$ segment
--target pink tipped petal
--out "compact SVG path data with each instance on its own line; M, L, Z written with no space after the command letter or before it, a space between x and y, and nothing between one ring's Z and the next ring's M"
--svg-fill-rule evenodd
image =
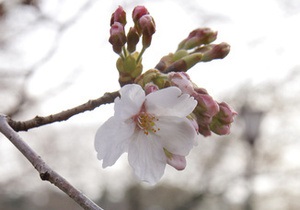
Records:
M187 118L169 117L160 117L156 124L159 129L160 127L160 129L157 133L160 139L159 139L162 143L163 147L173 154L177 154L183 156L187 156L190 151L194 145L195 144L196 132L194 128L188 120Z
M162 89L159 91L153 92L146 96L146 107L149 113L155 113L156 116L170 116L185 117L191 113L197 105L197 101L192 97L191 97L187 94L182 94L181 90L179 88L175 87L167 87L169 88Z
M111 117L99 128L96 134L94 143L95 149L98 153L97 156L99 160L104 160L102 165L105 169L105 167L113 165L121 155L128 150L129 139L133 134L135 128L134 124L127 124L118 122L115 117Z
M158 182L162 176L164 172L166 164L166 158L165 154L161 145L153 135L146 136L143 132L137 132L136 136L129 146L128 157L129 162L135 173L138 178L151 184L154 184Z
M172 154L172 157L167 159L167 163L175 168L175 169L180 170L184 170L186 166L186 158L183 156Z

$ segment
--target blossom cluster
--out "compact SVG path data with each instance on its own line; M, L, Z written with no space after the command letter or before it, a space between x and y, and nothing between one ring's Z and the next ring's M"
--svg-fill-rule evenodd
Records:
M109 42L112 44L114 52L118 54L120 57L117 61L117 68L120 74L119 81L120 85L131 84L135 81L133 80L142 73L142 66L141 59L143 54L147 48L151 45L152 37L156 30L155 24L154 20L148 11L144 6L139 6L135 7L132 13L132 17L134 24L129 30L126 36L125 27L127 23L126 17L126 13L120 5L117 10L113 13L111 18L110 25L111 25ZM142 47L141 52L136 52L136 47L140 40L141 37L142 41Z
M208 28L200 28L191 32L187 38L180 42L176 51L163 57L155 67L143 73L142 56L145 50L150 46L152 37L155 32L155 24L154 20L146 8L142 6L136 6L131 15L135 26L130 28L127 34L125 33L126 13L120 5L112 15L110 25L111 25L109 41L112 45L114 52L118 54L117 67L119 73L120 97L116 98L114 108L115 114L110 118L98 129L95 139L95 148L98 154L98 159L103 161L102 167L112 166L123 153L128 153L128 160L136 176L142 180L153 184L159 181L163 174L167 163L178 170L183 170L186 166L186 157L199 140L201 135L205 137L212 134L225 135L230 133L230 127L237 113L225 102L218 102L213 99L204 88L198 87L190 78L186 72L198 62L205 62L226 57L230 49L228 43L212 44L216 39L218 33ZM140 52L136 51L136 46L142 37L142 48Z

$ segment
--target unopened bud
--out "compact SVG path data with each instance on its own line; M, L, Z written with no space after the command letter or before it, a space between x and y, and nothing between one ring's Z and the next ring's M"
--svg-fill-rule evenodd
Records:
M136 29L137 28L131 27L129 30L128 34L127 35L127 48L128 52L132 53L133 52L136 50L136 46L139 41L139 35Z
M212 117L218 113L219 111L219 107L217 103L209 94L199 93L196 92L197 88L195 88L195 92L192 95L198 103L197 108L198 106L198 111L200 111L205 114Z
M222 135L226 135L230 134L230 126L231 128L230 124L226 124L216 123L215 122L214 120L213 122L210 126L211 132L212 130L215 134Z
M117 22L116 22L111 26L110 31L110 35L109 42L112 44L114 52L117 52L115 53L120 54L122 52L122 48L125 44L126 42L126 38L125 34L124 27L121 23Z
M139 26L141 29L141 33L144 35L151 36L155 33L156 29L155 23L154 20L151 15L145 15L141 17L138 21Z
M217 34L217 32L213 31L209 28L198 28L200 29L193 30L186 39L185 39L179 44L178 49L191 49L197 47L204 44L208 44L216 40Z
M164 70L165 73L172 72L172 71L175 72L185 71L185 72L192 67L202 60L202 54L200 53L192 53L194 54L190 54L171 64L171 65Z
M183 50L179 50L175 52L173 57L173 61L176 61L190 54L187 52L189 51L185 50L181 49Z
M158 64L154 67L157 69L161 71L162 72L164 72L166 68L168 68L171 64L180 59L188 55L188 52L185 50L179 50L174 53L170 53L167 55L162 57Z
M140 33L143 35L142 40L142 44L144 48L148 48L150 46L152 38L152 35L155 33L156 29L155 23L153 17L149 15L143 15L138 21L138 28L140 29Z
M210 136L212 132L211 131L209 126L211 122L211 117L205 115L197 114L197 122L199 129L199 133L201 134L205 137ZM196 109L194 112L195 113L197 113Z
M167 75L162 73L159 71L155 69L150 69L135 79L134 83L138 84L143 87L147 86L146 85L146 84L151 83L155 84L160 89L164 89L162 88L168 87L171 85L169 79Z
M171 85L176 86L184 93L186 93L190 95L192 95L194 91L194 86L190 79L189 75L187 73L183 72L170 72L168 75L171 82Z
M155 69L157 69L162 72L164 72L166 68L170 66L174 61L173 60L174 55L173 53L169 53L168 55L162 57L158 64L155 67Z
M143 6L136 6L133 11L132 14L132 18L135 24L137 24L139 19L143 16L149 14L148 10Z
M219 102L220 111L214 116L210 125L210 129L215 133L219 135L225 135L230 133L230 126L231 124L234 120L234 118L237 114L237 112L232 109L229 105L224 102L220 103Z
M147 95L148 94L154 92L158 90L159 90L158 86L156 85L152 82L148 83L147 83L144 88L144 89Z
M207 92L205 89L201 88L194 88L194 94L192 94L192 95L198 103L194 111L193 112L197 119L197 122L199 126L199 131L203 136L207 136L211 135L210 126L212 119L214 115L219 112L219 106Z
M120 5L113 14L112 14L110 22L110 26L112 26L115 22L119 22L120 23L124 26L125 26L127 22L126 19L126 13Z
M210 45L210 46L205 48L197 50L198 53L201 50L203 51L203 56L201 60L201 61L205 62L210 61L214 59L222 59L227 56L230 51L230 45L228 45L228 44L224 42L219 44L214 45Z
M219 115L219 116L223 123L225 123L229 124L233 122L234 121L234 117L237 115L237 112L233 109L226 103L224 102L223 102L219 103L220 110Z

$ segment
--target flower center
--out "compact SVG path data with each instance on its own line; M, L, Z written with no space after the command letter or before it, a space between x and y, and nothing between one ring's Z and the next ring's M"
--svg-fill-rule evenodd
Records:
M148 135L149 133L150 132L155 133L161 129L159 128L157 128L155 122L159 120L155 117L155 116L145 112L141 112L136 116L135 120L137 127L143 130L144 132L144 134Z

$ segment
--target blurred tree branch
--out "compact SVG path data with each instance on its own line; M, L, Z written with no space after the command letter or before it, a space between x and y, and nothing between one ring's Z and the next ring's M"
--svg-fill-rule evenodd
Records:
M26 6L30 6L35 8L35 19L27 24L26 27L21 27L12 32L9 36L0 37L0 44L6 44L14 41L13 39L23 35L27 31L31 31L39 27L39 25L45 25L45 22L54 25L56 31L54 37L52 45L41 57L27 67L22 67L22 69L17 68L15 69L10 69L4 68L0 65L0 81L3 80L21 80L21 81L18 87L13 86L13 88L17 89L18 95L16 98L16 103L10 108L6 112L7 115L12 116L16 115L23 111L25 106L32 104L34 101L27 92L27 86L28 82L33 75L54 56L57 51L58 47L65 32L76 23L89 8L91 8L96 1L94 0L89 0L82 4L77 10L74 15L64 22L60 22L52 17L50 17L44 13L39 7L39 0L22 0L15 5L16 7L18 6L22 7ZM11 8L6 7L5 3L0 3L0 17L8 14Z
M49 167L41 158L38 154L29 147L13 129L9 126L7 117L3 115L0 115L0 130L18 149L28 160L34 167L39 173L42 180L46 180L58 187L58 188L64 192L69 196L82 207L87 210L103 210L82 193L74 187L61 176Z

